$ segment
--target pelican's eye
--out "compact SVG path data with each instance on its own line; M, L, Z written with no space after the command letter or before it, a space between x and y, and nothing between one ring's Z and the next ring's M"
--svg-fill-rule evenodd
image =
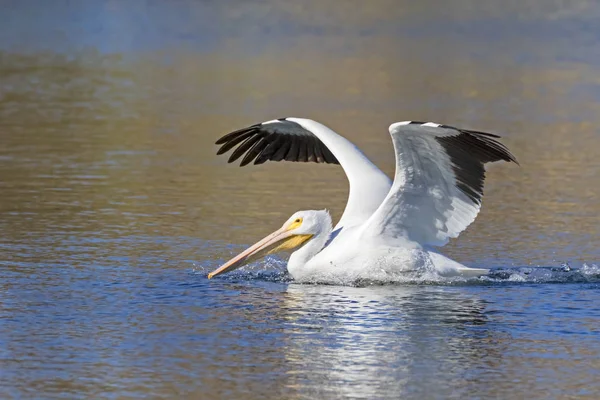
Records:
M292 222L288 228L288 230L292 230L297 228L300 227L303 221L304 220L300 217L298 217Z

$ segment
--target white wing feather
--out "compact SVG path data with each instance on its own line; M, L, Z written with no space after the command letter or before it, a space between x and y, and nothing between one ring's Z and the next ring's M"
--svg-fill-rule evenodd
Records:
M461 135L468 135L471 144L475 145L472 153L468 148L462 148L464 141L456 145L460 155L470 165L479 165L481 170L481 185L483 181L483 167L484 162L500 160L515 161L506 148L492 139L493 135L469 131L461 131L454 128L432 123L425 124L406 122L390 125L390 130L396 155L396 172L392 188L380 206L363 227L362 234L364 238L371 237L385 240L406 239L425 245L441 246L447 243L450 238L455 238L474 221L480 209L480 200L475 196L469 196L459 188L455 169L456 165L439 139L448 138L457 138Z
M255 165L269 160L278 161L315 161L341 164L349 181L349 193L348 202L342 216L335 229L364 224L378 208L392 186L391 180L368 159L355 145L326 126L311 119L299 118L283 118L253 125L228 134L219 139L216 143L222 145L217 154L221 154L237 147L230 157L229 163L246 154L240 165L245 165L255 159ZM304 148L301 153L299 147Z

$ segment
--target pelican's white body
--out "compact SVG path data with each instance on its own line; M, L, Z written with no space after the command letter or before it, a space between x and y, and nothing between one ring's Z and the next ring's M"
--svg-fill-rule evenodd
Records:
M250 136L260 129L264 137L270 135L293 138L317 138L335 157L344 170L349 182L349 198L340 222L333 228L328 211L301 211L294 214L279 231L311 238L290 256L287 268L294 279L301 281L346 282L362 279L388 280L402 274L431 271L444 276L460 275L473 276L487 274L487 269L469 268L438 253L433 247L445 245L450 238L455 238L474 221L479 211L484 163L499 160L516 161L509 151L499 143L487 138L496 136L479 132L465 131L434 123L397 122L389 127L396 156L396 172L393 182L380 170L353 144L327 127L313 120L298 118L287 118L256 125L251 129L230 134ZM284 157L282 152L274 157L277 162Z
M411 273L421 273L434 272L442 276L476 276L486 274L486 269L469 268L417 243L401 237L388 244L381 238L370 238L365 236L360 225L340 229L333 240L329 241L332 233L331 218L328 212L324 210L319 211L309 210L295 213L290 220L302 217L304 221L301 233L311 233L315 236L298 250L291 254L287 266L288 272L296 281L307 282L347 283L363 280L389 281L404 277Z
M414 243L407 242L400 246L391 247L376 240L361 240L360 228L343 229L329 245L315 254L316 246L311 249L310 242L292 254L289 259L287 269L294 279L300 281L328 281L337 280L350 281L395 275L415 271L423 271L428 267L433 267L427 252Z

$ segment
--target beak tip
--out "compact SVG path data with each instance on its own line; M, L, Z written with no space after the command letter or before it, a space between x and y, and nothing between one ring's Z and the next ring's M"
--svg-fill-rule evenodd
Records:
M213 273L209 273L208 275L208 279L210 279L215 275Z

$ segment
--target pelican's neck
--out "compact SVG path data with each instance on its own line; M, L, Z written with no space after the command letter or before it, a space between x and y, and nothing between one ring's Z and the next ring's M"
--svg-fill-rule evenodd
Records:
M289 259L287 267L291 275L294 276L294 271L302 268L325 247L325 245L332 231L331 224L329 227L325 227L298 250L292 253Z
M349 182L349 195L346 207L336 227L357 225L365 222L379 207L391 189L392 183L389 177L374 164L351 142L324 125L310 119L294 118L287 118L287 120L297 123L317 136L334 155L344 170Z

